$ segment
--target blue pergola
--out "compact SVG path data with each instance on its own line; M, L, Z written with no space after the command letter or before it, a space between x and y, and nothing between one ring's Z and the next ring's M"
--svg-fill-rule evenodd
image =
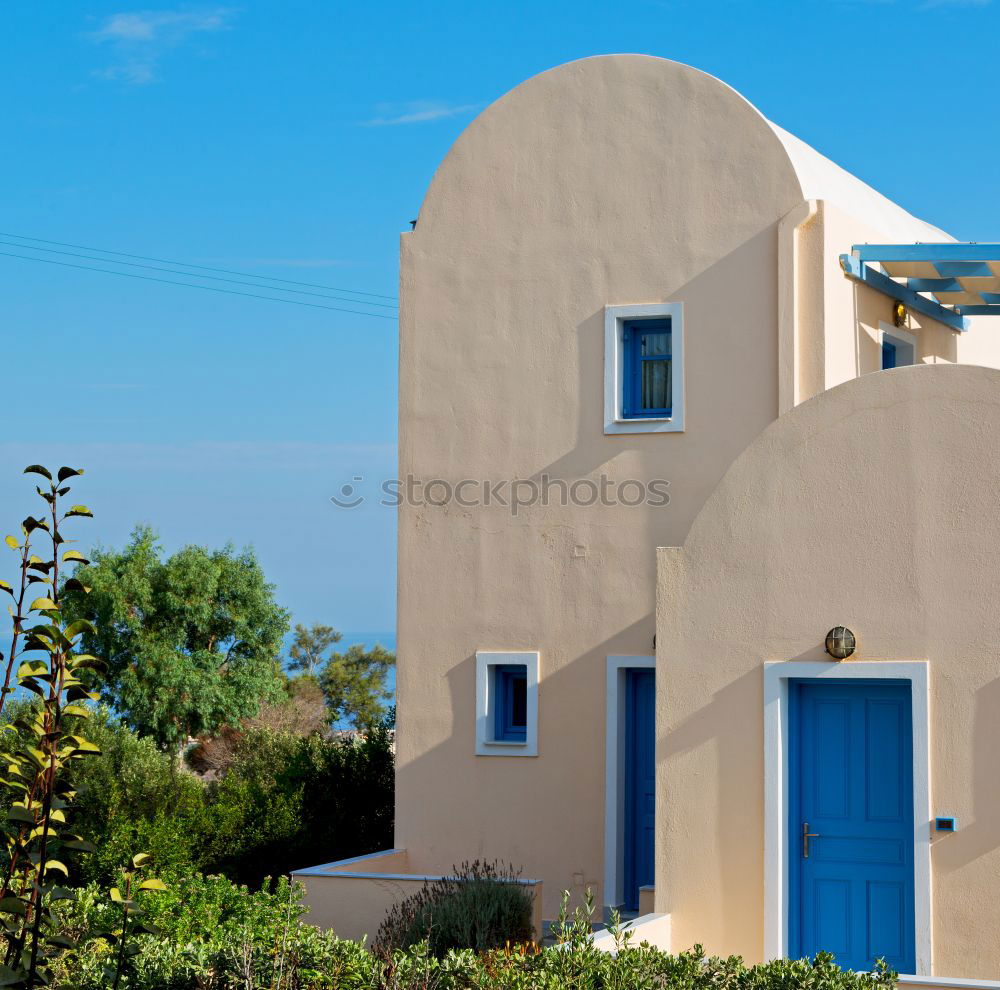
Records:
M846 275L887 295L911 309L929 316L959 331L967 330L967 316L1000 315L1000 244L964 243L916 243L912 244L872 244L854 245L851 254L840 255L840 263Z

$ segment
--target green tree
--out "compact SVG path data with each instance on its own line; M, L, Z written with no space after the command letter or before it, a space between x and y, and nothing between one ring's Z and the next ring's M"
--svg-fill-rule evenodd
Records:
M191 545L166 558L151 527L137 527L123 551L96 549L90 565L78 569L76 577L92 590L86 595L70 589L66 596L67 613L92 622L97 631L85 634L86 649L106 659L109 668L101 696L138 734L152 737L160 747L173 750L188 736L214 732L257 714L261 703L282 697L284 680L278 659L282 639L288 630L288 613L274 602L274 586L267 583L252 550L235 551L231 545L219 551Z
M358 644L350 646L345 653L334 653L320 672L319 680L334 720L343 720L360 729L369 729L384 719L385 703L392 698L386 686L388 670L395 665L395 655L377 644L369 650Z
M360 645L353 645L344 653L328 653L329 649L342 639L342 634L330 626L314 623L310 628L297 623L287 665L290 670L301 671L303 678L315 678L321 687L333 721L346 721L357 728L367 729L381 721L385 714L385 703L392 698L386 687L388 670L395 665L395 655L377 644L370 650Z
M314 678L327 662L326 651L342 639L342 634L330 626L314 623L311 628L297 623L294 630L294 640L289 652L288 669L298 671Z

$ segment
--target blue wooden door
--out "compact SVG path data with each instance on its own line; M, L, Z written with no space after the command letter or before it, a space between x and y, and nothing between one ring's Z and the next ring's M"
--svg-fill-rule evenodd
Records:
M639 887L654 883L655 740L655 673L648 669L628 670L626 682L625 754L624 893L625 907L631 910L639 909Z
M790 857L790 954L796 957L811 956L821 950L831 951L841 967L869 971L879 957L901 973L915 973L913 767L910 686L902 682L793 682L791 697L789 853Z

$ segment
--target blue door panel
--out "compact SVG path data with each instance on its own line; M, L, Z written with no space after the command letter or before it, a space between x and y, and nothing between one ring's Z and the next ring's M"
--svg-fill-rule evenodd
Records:
M789 942L793 956L811 956L822 950L833 952L840 966L857 970L870 970L879 957L903 974L915 972L912 774L912 729L909 683L836 681L793 683L790 696Z
M654 880L655 740L655 673L647 669L634 669L626 673L624 828L624 904L630 910L638 909L639 887L652 884Z

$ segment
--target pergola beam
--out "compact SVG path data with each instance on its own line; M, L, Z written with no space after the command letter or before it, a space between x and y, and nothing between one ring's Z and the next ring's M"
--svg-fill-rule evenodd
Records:
M909 244L862 244L853 246L851 253L862 262L1000 262L1000 244L992 243L918 243Z
M964 331L968 328L967 320L957 312L921 295L907 286L870 267L858 254L842 254L839 259L843 270L847 277L866 285L904 304L909 308L932 318L958 331ZM925 257L908 257L894 259L874 258L870 260L899 260L903 261L920 260L929 260ZM962 307L962 311L975 315L978 307ZM987 307L993 312L1000 313L1000 307ZM899 245L899 249L917 247L912 245Z

